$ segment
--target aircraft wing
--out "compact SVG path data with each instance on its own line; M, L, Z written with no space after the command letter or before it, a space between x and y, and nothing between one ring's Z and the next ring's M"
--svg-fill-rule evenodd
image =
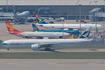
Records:
M49 39L49 37L37 36L35 36L39 39L43 39L41 38L45 39Z
M36 44L32 44L31 47L34 51L35 50L41 47L51 47L51 45L57 44L55 43L54 43L50 42L52 43L44 42L42 43Z
M49 43L40 43L39 46L49 46L57 44L55 43L51 43L53 42Z

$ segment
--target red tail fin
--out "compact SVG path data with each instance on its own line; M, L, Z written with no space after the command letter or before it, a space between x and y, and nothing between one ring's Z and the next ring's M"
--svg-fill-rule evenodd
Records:
M18 31L9 21L5 21L8 31L9 32L14 31Z
M37 18L39 18L41 17L37 14L35 14L36 19Z
M23 31L18 31L9 21L5 21L8 31L10 34L15 34L13 35L17 34L25 32Z

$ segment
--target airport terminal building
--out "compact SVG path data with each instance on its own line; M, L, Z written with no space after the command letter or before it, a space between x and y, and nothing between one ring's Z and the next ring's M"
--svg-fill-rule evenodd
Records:
M16 10L16 12L30 11L32 17L33 15L33 18L35 14L38 14L43 17L48 17L57 18L64 17L65 19L74 20L79 20L80 18L79 18L81 15L81 20L82 19L89 20L89 12L95 8L102 8L104 9L105 4L104 0L0 0L0 12L13 12L13 5L15 6ZM1 16L4 14L0 14Z

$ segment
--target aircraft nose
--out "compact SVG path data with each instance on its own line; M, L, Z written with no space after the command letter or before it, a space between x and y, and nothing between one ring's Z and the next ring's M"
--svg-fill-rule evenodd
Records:
M1 43L1 45L7 45L7 43Z
M23 36L20 32L20 34L15 35L21 37Z
M74 31L74 34L79 34L81 33L77 30L78 31Z
M101 26L103 30L103 28L105 27Z
M101 24L99 27L99 28L103 29L104 28Z
M20 33L22 34L18 34L21 36L23 36L23 33Z

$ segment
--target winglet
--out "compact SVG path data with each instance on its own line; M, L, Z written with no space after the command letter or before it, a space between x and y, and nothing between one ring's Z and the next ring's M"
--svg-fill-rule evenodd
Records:
M35 24L32 24L33 30L35 31L39 30Z
M89 27L78 37L81 38L88 38L88 37L90 33L91 27Z

